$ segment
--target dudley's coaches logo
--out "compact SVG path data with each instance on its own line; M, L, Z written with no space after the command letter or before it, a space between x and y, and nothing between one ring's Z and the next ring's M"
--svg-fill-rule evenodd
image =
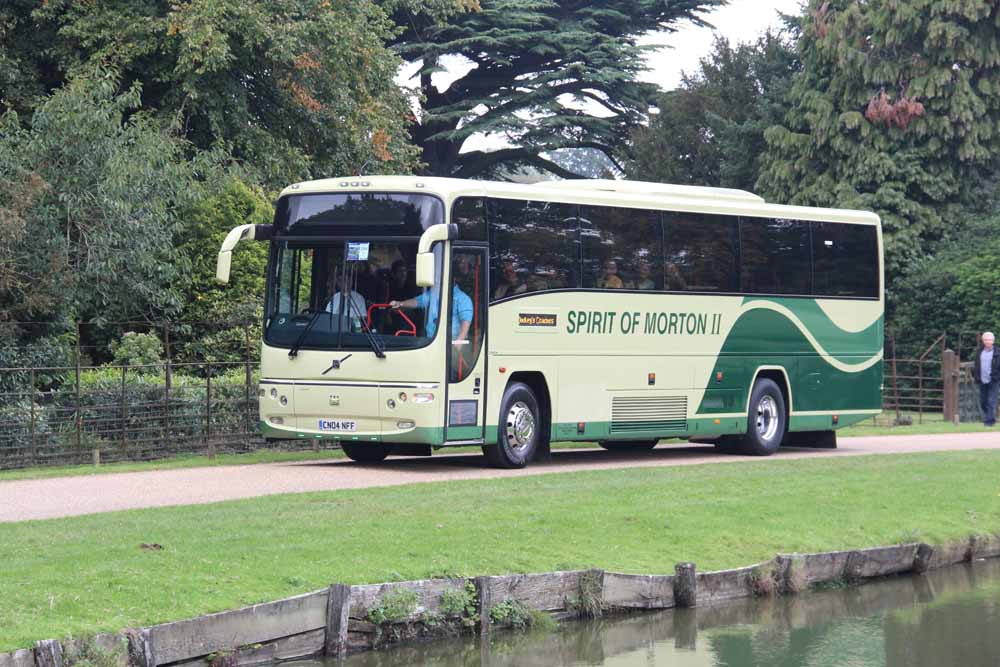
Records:
M520 313L518 317L518 326L548 327L557 327L557 316L554 314L530 314Z

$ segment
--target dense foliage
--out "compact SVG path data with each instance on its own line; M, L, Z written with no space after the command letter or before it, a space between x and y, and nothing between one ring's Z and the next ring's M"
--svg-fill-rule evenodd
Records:
M788 91L799 64L793 45L780 36L767 33L754 42L734 45L724 38L717 38L710 54L702 60L697 71L683 76L679 87L662 95L658 102L658 113L652 116L648 126L640 128L633 136L635 158L628 168L629 178L662 182L726 187L753 190L759 175L761 157L766 149L764 134L766 129L782 120L788 106Z
M148 114L138 112L142 90L136 83L120 93L118 79L114 71L97 70L74 80L39 103L26 124L13 110L0 117L0 205L0 319L3 365L15 365L20 355L41 366L66 361L65 335L74 319L102 321L139 319L177 313L181 306L180 289L190 263L173 243L182 226L178 211L195 203L202 178L214 169L208 153L190 161L173 128ZM19 341L29 342L16 353L11 349Z
M371 0L181 0L115 0L96 2L13 0L0 9L0 102L24 113L33 109L38 99L58 89L82 69L109 64L121 71L125 88L142 83L138 108L178 122L181 135L198 149L223 147L266 183L276 186L311 177L368 171L404 171L412 167L415 154L405 130L410 107L393 81L399 61L385 46L397 31L388 14L401 6L428 14L433 22L465 2L442 0L377 3Z
M880 213L884 226L889 287L942 238L960 232L963 208L981 198L976 188L994 188L1000 143L1000 6L993 0L910 0L895 2L858 2L854 0L811 0L802 19L799 51L803 66L791 90L792 106L781 125L769 129L759 190L768 198L802 204L866 209Z
M594 148L614 159L627 141L629 133L644 121L657 87L636 80L643 67L644 48L637 44L637 38L650 30L674 30L681 21L699 22L702 15L725 0L482 0L479 11L453 14L445 24L436 25L418 14L407 13L398 20L406 29L396 41L398 52L408 61L419 62L420 113L412 131L413 140L421 149L425 173L442 176L484 177L526 166L571 178L577 175L542 154L548 151L566 148ZM512 147L492 151L476 150L461 152L467 138L482 133L506 140ZM431 78L450 63L455 80L441 90Z

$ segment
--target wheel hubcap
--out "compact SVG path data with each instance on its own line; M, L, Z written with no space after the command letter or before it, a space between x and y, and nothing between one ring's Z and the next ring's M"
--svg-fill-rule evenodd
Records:
M525 449L531 444L535 431L535 419L531 411L525 403L518 401L511 408L506 419L506 438L511 449L519 452Z
M772 396L763 396L758 403L756 414L756 428L759 435L763 440L770 440L774 438L778 428L778 410L776 402Z

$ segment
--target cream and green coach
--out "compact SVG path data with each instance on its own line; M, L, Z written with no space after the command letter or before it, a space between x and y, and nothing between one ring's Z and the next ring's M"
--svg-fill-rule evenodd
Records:
M372 176L302 182L286 188L278 198L274 225L242 226L230 232L219 255L218 279L227 282L234 248L243 239L270 242L259 394L261 428L266 439L333 439L354 460L377 463L389 455L427 455L441 447L480 445L492 465L517 468L546 453L552 441L594 441L609 449L646 450L664 438L686 438L740 453L768 456L782 444L834 446L834 430L880 412L883 348L882 236L878 217L869 212L775 205L745 191L622 181L561 181L529 185L405 176Z

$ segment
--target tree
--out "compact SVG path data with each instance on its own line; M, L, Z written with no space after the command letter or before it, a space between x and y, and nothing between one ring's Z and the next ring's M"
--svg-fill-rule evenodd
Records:
M766 131L767 149L758 188L767 197L780 202L874 210L883 218L889 284L960 224L960 206L974 202L976 189L994 175L1000 150L1000 79L996 78L1000 61L1000 10L995 0L900 0L896 2L859 2L855 0L812 0L801 20L802 37L798 45L803 67L792 88L793 105L782 124Z
M464 2L457 0L393 0L384 9L372 0L110 0L98 2L11 0L0 12L0 103L23 113L33 109L36 100L64 85L74 72L101 64L121 71L123 90L141 83L141 109L172 119L179 116L183 136L196 150L223 147L266 183L276 186L305 178L368 171L407 171L416 158L406 128L410 112L407 100L393 80L400 61L384 45L397 31L387 13L402 5L435 21Z
M794 49L782 36L768 33L754 42L732 46L726 38L718 37L710 54L700 61L699 70L693 74L684 74L679 88L662 95L658 103L659 113L653 115L648 126L640 128L633 135L634 158L628 169L630 177L639 180L726 187L754 190L759 173L761 156L766 148L764 131L782 120L788 104L786 100L793 76L800 67Z
M185 232L178 250L190 261L191 269L182 289L184 328L177 331L176 346L179 351L178 357L186 359L200 358L231 361L245 359L246 352L245 328L252 327L251 341L255 343L260 340L268 249L267 243L241 243L235 248L229 285L221 286L215 280L218 250L229 231L242 224L270 224L275 210L263 193L236 180L230 181L185 212ZM251 354L258 354L260 346L253 344Z
M440 176L479 177L529 166L572 179L576 175L542 154L564 148L594 148L614 159L631 131L644 120L657 88L635 80L645 68L642 57L646 50L637 44L637 37L654 30L673 31L681 21L702 22L700 16L725 0L482 0L480 10L455 14L444 24L436 25L421 15L404 13L397 21L408 27L396 41L397 51L408 61L421 63L418 72L421 101L417 122L411 129L413 140L421 149L426 173ZM441 92L433 83L431 77L457 56L466 59L470 68ZM467 139L479 133L501 136L513 146L494 151L474 150L461 152Z
M202 179L216 169L206 156L193 162L185 158L185 145L174 128L137 111L142 93L138 84L119 94L120 83L114 71L99 70L80 76L39 103L27 122L12 110L0 116L0 210L0 347L1 367L19 359L49 366L66 359L64 334L75 319L106 321L150 318L177 311L181 304L179 289L187 266L174 245L182 223L177 211L194 204ZM31 344L16 350L18 342Z
M1000 213L972 217L964 226L964 235L947 240L933 256L918 260L896 286L896 306L891 327L901 344L913 341L926 345L942 332L948 332L950 345L952 335L962 332L977 332L1000 329Z

